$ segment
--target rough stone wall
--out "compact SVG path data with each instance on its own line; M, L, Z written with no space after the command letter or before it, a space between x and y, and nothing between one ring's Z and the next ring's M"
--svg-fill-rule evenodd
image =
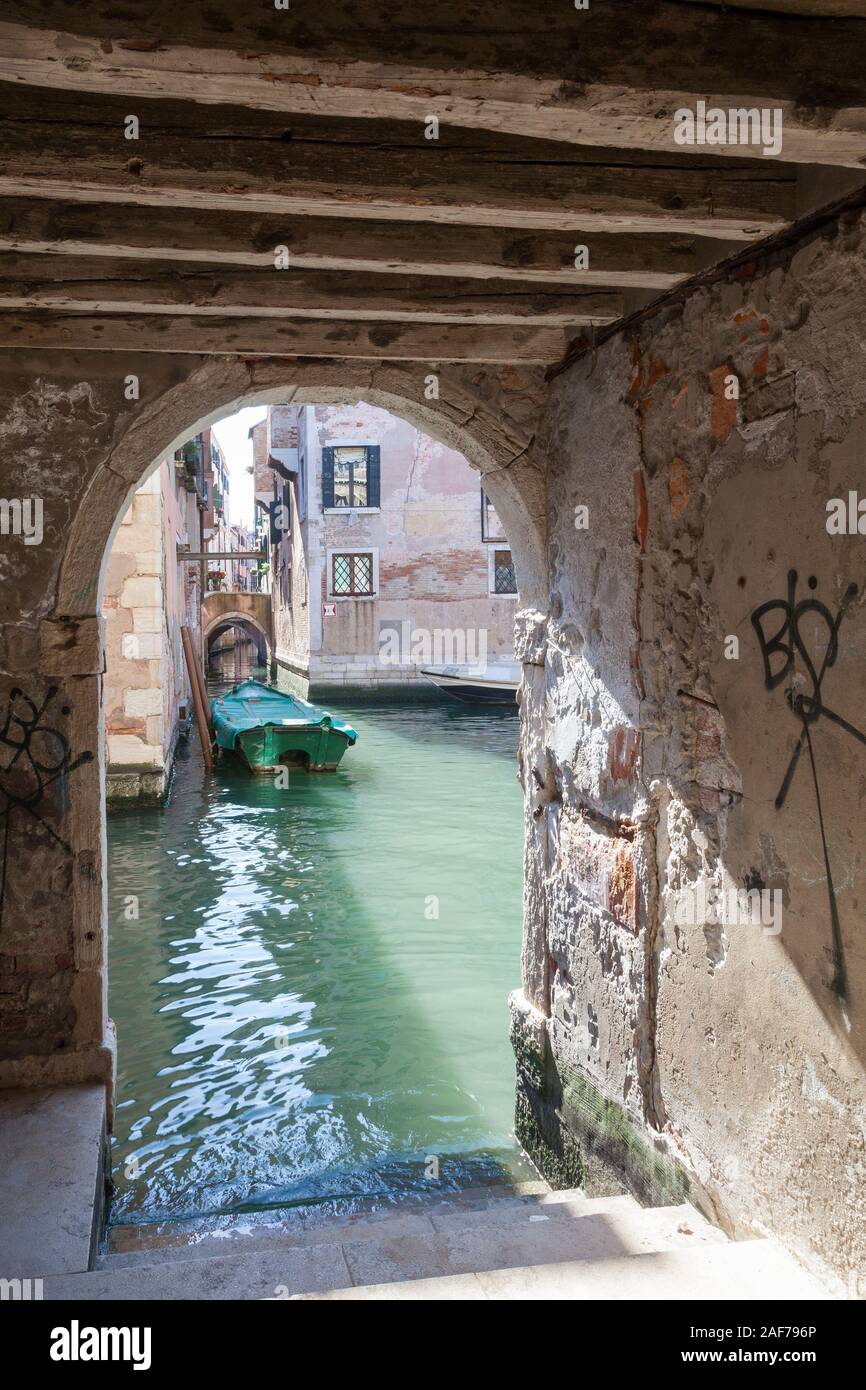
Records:
M162 673L163 647L163 565L161 476L158 471L139 488L116 534L108 560L103 593L103 613L105 620L106 668L103 691L106 750L107 796L136 798L143 793L159 797L164 788L164 759Z
M513 1003L519 1071L518 1128L528 1148L553 1178L625 1185L649 1202L687 1193L734 1233L772 1230L809 1263L850 1287L864 1267L866 963L862 929L866 871L863 661L866 650L866 533L828 534L828 501L866 490L866 226L851 215L762 263L746 264L606 341L555 380L545 429L550 471L550 604L544 663L527 667L522 770L530 794L524 987ZM748 920L757 906L719 897L731 888L767 893L764 923Z
M0 641L0 806L5 824L0 883L0 1078L3 1084L111 1078L111 1039L107 1024L104 982L104 901L100 801L103 755L100 722L102 638L96 607L101 552L96 554L94 601L84 614L57 613L56 600L64 549L95 469L109 455L122 406L122 378L103 359L85 365L70 356L56 373L44 361L20 352L6 356L0 372L0 429L3 497L41 497L45 514L42 543L26 547L21 536L4 537L0 557L3 632ZM129 485L116 475L112 525L128 498Z
M169 464L165 463L139 488L121 522L109 554L103 590L103 613L105 620L106 667L103 691L106 746L106 790L108 800L159 800L165 792L177 736L180 701L190 698L180 639L180 625L194 615L187 614L183 575L178 576L176 542L186 539L184 520L173 488ZM188 623L196 634L197 622Z

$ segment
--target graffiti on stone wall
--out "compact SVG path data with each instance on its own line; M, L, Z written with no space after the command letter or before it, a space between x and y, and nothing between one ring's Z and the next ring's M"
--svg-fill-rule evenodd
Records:
M785 692L789 708L801 726L774 803L778 810L784 805L803 753L807 751L812 776L829 898L834 972L830 988L843 1000L847 997L847 976L836 897L830 863L816 758L812 738L812 728L822 719L830 720L856 740L866 744L866 734L824 703L823 690L825 678L836 662L840 651L840 630L846 611L858 592L856 583L849 585L834 615L824 603L814 596L818 580L810 575L807 582L811 595L797 600L798 574L793 568L788 574L787 597L766 601L753 611L751 619L761 651L766 689L772 690L789 680ZM779 625L769 636L763 621L772 614L778 614ZM796 688L798 683L807 685L805 689ZM798 670L798 657L804 673Z
M6 892L11 825L16 816L34 821L69 855L73 854L72 848L47 821L51 801L47 794L52 785L92 759L93 753L86 750L73 759L67 739L56 724L57 714L51 711L60 688L51 685L39 704L18 687L11 690L0 725L0 822L2 829L2 848L0 852L0 928L2 924ZM59 715L66 717L70 714L69 706L59 708Z

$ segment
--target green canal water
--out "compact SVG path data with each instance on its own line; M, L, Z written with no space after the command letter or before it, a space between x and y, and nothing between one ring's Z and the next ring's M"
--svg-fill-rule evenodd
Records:
M507 994L518 984L521 916L521 797L515 774L517 719L513 710L481 710L448 703L333 706L360 734L335 775L293 774L285 791L224 755L208 780L195 742L182 749L167 806L109 815L110 1009L118 1030L118 1089L113 1162L112 1222L139 1223L289 1207L312 1202L345 1204L524 1176L513 1140L514 1064L508 1040Z

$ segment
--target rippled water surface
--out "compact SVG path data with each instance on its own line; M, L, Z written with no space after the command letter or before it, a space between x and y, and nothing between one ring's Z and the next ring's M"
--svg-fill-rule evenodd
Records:
M119 1066L112 1221L141 1222L360 1196L394 1196L429 1186L439 1163L438 1188L494 1180L518 1165L512 1138L514 1070L508 1039L507 994L519 980L521 893L521 798L515 774L517 719L513 710L479 710L450 703L332 707L360 732L336 774L293 773L287 791L252 776L228 754L207 781L195 743L180 757L168 807L110 815L110 1006L118 1031Z

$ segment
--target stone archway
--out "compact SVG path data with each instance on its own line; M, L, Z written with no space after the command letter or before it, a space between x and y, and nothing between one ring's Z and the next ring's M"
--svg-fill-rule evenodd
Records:
M40 375L25 355L0 380L0 428L5 424L7 442L23 439L54 487L54 511L45 524L52 546L23 552L20 578L9 594L21 617L22 668L32 674L22 697L52 715L69 756L46 792L43 830L31 845L22 873L46 885L44 905L59 963L50 984L51 1007L8 1045L0 1062L0 1084L46 1084L101 1080L111 1087L114 1073L114 1041L107 1010L107 984L104 775L101 729L102 642L101 588L108 549L131 495L176 445L211 423L245 405L293 402L316 404L362 399L391 411L462 453L477 470L511 540L523 608L541 608L546 598L546 495L543 467L534 453L535 428L544 393L541 371L533 367L440 366L349 361L219 358L162 361L146 355L125 360L121 377L114 358L94 354L85 358L72 356ZM7 891L6 916L17 915L23 942L32 905L22 884L20 896ZM131 377L141 384L141 400L126 402L122 387ZM5 664L10 688L19 669L14 659Z
M543 470L532 452L535 418L544 392L536 372L511 369L514 386L520 388L511 401L507 384L483 371L448 366L431 375L423 366L316 360L286 364L272 358L253 362L216 358L207 360L140 410L116 447L95 472L73 520L62 563L55 612L58 617L91 616L96 614L102 567L94 567L94 550L104 557L126 500L165 456L192 434L245 406L277 403L336 404L351 396L385 408L463 454L482 475L484 485L513 545L522 605L536 607L546 602L546 494Z
M232 630L238 631L256 645L259 660L259 665L270 666L271 656L271 645L267 633L255 620L239 612L231 612L212 621L205 629L203 635L205 653L208 654L211 646L217 639Z

